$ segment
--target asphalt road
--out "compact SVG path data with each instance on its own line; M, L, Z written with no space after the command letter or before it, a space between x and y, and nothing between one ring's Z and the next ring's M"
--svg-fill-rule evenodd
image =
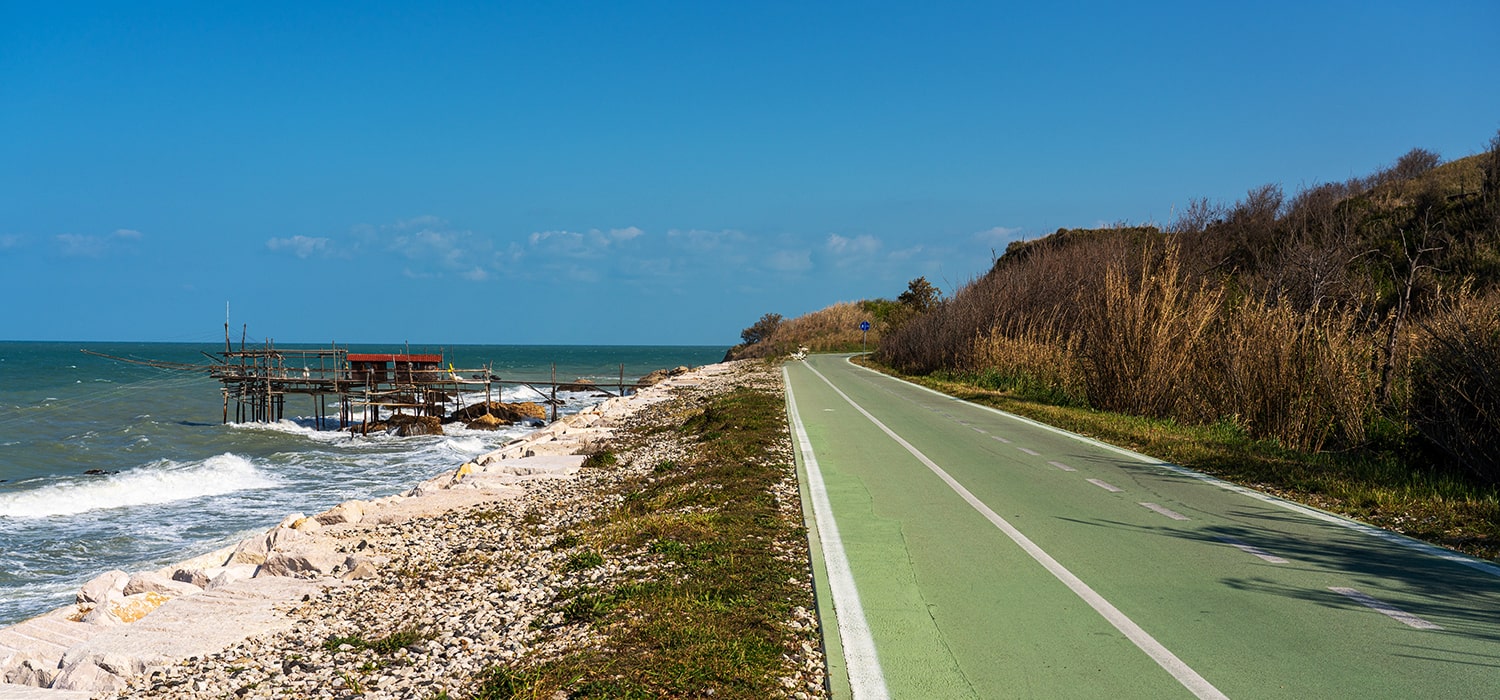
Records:
M795 436L835 696L863 698L1214 698L1500 698L1500 568L1219 481L1137 454L944 395L855 366L843 356L820 355L787 364L788 407Z

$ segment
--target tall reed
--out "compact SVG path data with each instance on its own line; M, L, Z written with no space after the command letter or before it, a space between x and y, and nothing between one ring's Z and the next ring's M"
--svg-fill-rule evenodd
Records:
M1163 249L1148 249L1134 275L1119 261L1108 266L1102 290L1091 298L1081 297L1078 333L1080 339L1078 355L1089 404L1102 409L1155 417L1178 417L1184 405L1202 397L1193 397L1190 373L1196 357L1203 353L1206 333L1223 297L1223 290L1189 282L1182 273L1177 247L1169 243Z

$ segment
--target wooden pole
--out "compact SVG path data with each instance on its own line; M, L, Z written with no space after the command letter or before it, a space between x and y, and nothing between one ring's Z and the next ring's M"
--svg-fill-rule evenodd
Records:
M555 362L551 364L551 397L550 402L551 408L552 422L556 422L558 417L557 398L556 367Z

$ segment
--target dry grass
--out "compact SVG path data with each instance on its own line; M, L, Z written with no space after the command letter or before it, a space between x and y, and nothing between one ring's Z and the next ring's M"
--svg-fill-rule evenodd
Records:
M828 307L783 322L768 339L747 347L739 357L746 358L778 357L790 354L805 346L814 352L838 352L857 351L861 349L862 333L859 328L861 321L872 321L872 329L867 337L868 348L877 346L886 325L878 322L855 303L841 302Z
M1223 297L1221 291L1190 283L1182 277L1177 248L1169 244L1163 250L1146 249L1138 274L1133 279L1120 262L1108 266L1101 296L1091 302L1080 297L1079 358L1090 405L1107 410L1157 417L1176 417L1183 413L1184 405L1192 401L1190 373L1195 358L1203 353L1207 330Z
M1362 331L1349 313L1303 314L1288 306L1250 298L1223 314L1195 370L1197 407L1189 407L1181 417L1203 423L1219 420L1232 420L1252 436L1273 439L1295 450L1316 452L1331 444L1343 447L1364 444L1373 419L1378 375L1373 369L1378 346L1374 335Z

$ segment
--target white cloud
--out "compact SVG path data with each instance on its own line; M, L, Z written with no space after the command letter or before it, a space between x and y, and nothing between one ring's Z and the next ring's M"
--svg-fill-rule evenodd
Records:
M0 250L4 250L18 248L23 244L24 239L21 235L15 234L0 235Z
M870 235L859 235L852 238L845 237L838 234L830 234L825 245L828 251L838 256L850 257L874 254L882 247L882 242Z
M988 245L995 245L1012 241L1017 240L1022 229L1018 227L1009 227L998 226L972 234L975 240Z
M782 250L774 252L767 261L767 266L776 271L789 273L806 271L812 267L811 256L811 250Z
M644 231L635 226L631 226L623 229L611 229L609 233L610 238L617 241L627 241L632 240L644 234Z
M285 238L272 238L267 241L267 248L274 252L286 251L295 255L299 258L305 259L315 255L327 254L330 249L331 239L323 237L310 237L298 235Z
M125 229L117 229L114 233L114 237L135 240L140 240L144 235L139 231L131 229Z
M923 252L925 246L919 245L907 248L893 251L887 255L892 261L901 261L908 260Z
M107 244L105 240L95 236L75 234L60 234L54 237L61 247L62 255L73 257L100 257L107 251Z
M487 280L490 275L486 268L475 266L460 274L466 279L478 282Z
M686 249L704 251L719 249L731 246L737 246L749 240L745 233L735 230L728 230L712 231L693 229L684 231L675 229L668 232L667 237L669 241L681 243Z

